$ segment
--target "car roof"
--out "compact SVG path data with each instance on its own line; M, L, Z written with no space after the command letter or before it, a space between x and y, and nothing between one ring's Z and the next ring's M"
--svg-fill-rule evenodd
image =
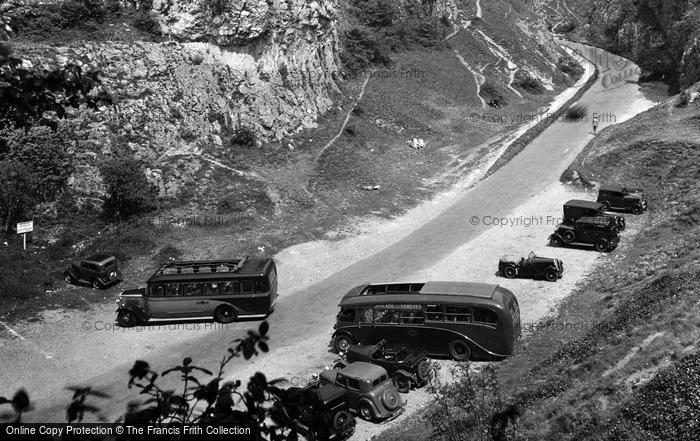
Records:
M593 201L589 201L583 200L574 199L570 200L563 205L568 206L570 206L586 208L597 210L601 208L603 204Z
M387 374L386 370L380 366L365 362L353 362L338 372L345 376L361 380L373 380Z
M327 384L319 387L315 392L322 403L326 404L339 398L345 395L345 390L333 384Z
M105 254L96 254L83 259L83 261L100 264L101 265L108 263L111 261L116 260L114 256L109 255Z
M619 185L613 184L610 184L606 185L602 185L599 187L599 191L620 192L625 192L626 188L626 187Z

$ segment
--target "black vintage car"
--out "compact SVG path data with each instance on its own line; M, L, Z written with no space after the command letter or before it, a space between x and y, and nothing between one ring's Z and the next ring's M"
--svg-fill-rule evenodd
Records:
M563 274L563 264L559 259L555 259L537 256L532 250L526 258L522 257L519 259L507 256L502 257L499 262L499 273L506 278L521 278L544 279L551 282L557 281Z
M630 189L624 186L618 185L600 185L597 201L603 205L605 210L629 211L635 214L640 214L647 210L647 202L644 196L643 190L639 189Z
M117 260L114 256L103 254L96 254L80 261L73 261L70 265L64 272L64 278L68 284L85 285L89 285L95 288L105 288L122 280L117 264Z
M619 242L619 238L618 231L615 220L611 218L591 217L583 217L573 222L566 221L559 225L557 229L549 238L550 245L556 247L567 245L593 245L597 251L603 252L615 250Z
M605 213L606 207L601 203L597 202L573 199L564 204L563 209L564 221L568 221L573 222L582 217L609 217L615 220L618 230L621 231L626 228L626 221L624 217Z
M355 432L356 420L352 414L346 396L346 390L334 384L321 385L320 381L316 381L304 388L292 387L282 391L284 399L275 403L271 412L272 419L279 424L283 424L294 427L296 431L310 441L342 440L351 436Z
M420 387L425 385L431 377L432 371L425 351L411 350L404 346L394 350L387 348L386 340L382 340L378 343L373 345L353 345L349 346L346 354L340 353L341 360L335 364L335 368L344 368L348 363L365 362L378 365L386 369L394 384L400 392L406 393L413 387Z

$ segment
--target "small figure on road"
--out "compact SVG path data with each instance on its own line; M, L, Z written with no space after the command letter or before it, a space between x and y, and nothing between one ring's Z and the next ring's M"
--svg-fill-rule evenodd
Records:
M594 114L592 119L592 123L593 129L594 134L597 134L598 122L598 115L596 114Z

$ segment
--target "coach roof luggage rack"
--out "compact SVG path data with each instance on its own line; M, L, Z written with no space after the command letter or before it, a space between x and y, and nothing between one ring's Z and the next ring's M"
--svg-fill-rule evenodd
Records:
M234 273L240 271L248 260L248 255L239 260L196 261L176 262L163 265L156 273L160 275L171 274L185 274L208 273Z

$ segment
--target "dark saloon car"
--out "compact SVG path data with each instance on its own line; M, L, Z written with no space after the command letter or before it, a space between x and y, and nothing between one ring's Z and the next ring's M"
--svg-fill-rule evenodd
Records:
M641 189L630 189L624 186L618 185L602 185L599 189L597 201L603 205L605 210L610 210L629 211L635 214L640 214L647 210L647 202Z
M582 217L592 217L613 218L615 221L619 231L623 231L626 227L626 221L624 217L605 213L606 208L605 208L604 204L598 202L579 200L574 199L567 202L563 205L563 209L564 221L574 222Z
M272 419L278 423L292 426L309 441L344 440L353 434L356 426L356 419L352 414L346 396L346 389L332 384L322 385L317 381L304 388L293 387L282 391L285 399L276 403L271 412Z
M619 239L618 230L614 218L588 217L583 217L574 222L570 222L566 221L558 226L557 230L549 237L550 245L555 247L575 245L593 245L598 252L605 252L614 250L619 243Z
M64 272L64 278L68 283L78 285L89 285L95 288L105 288L122 280L117 264L117 260L114 256L103 254L96 254L80 261L73 261L70 265Z
M552 282L556 281L563 276L563 263L558 259L537 256L532 250L527 258L521 257L520 259L513 257L505 256L500 259L499 264L499 273L506 278L519 278L542 279Z
M349 346L343 362L335 366L340 367L347 363L366 362L378 365L386 369L394 384L400 392L407 393L411 388L424 386L432 376L432 371L425 351L413 350L403 347L395 351L387 348L385 339L374 345L353 345Z

